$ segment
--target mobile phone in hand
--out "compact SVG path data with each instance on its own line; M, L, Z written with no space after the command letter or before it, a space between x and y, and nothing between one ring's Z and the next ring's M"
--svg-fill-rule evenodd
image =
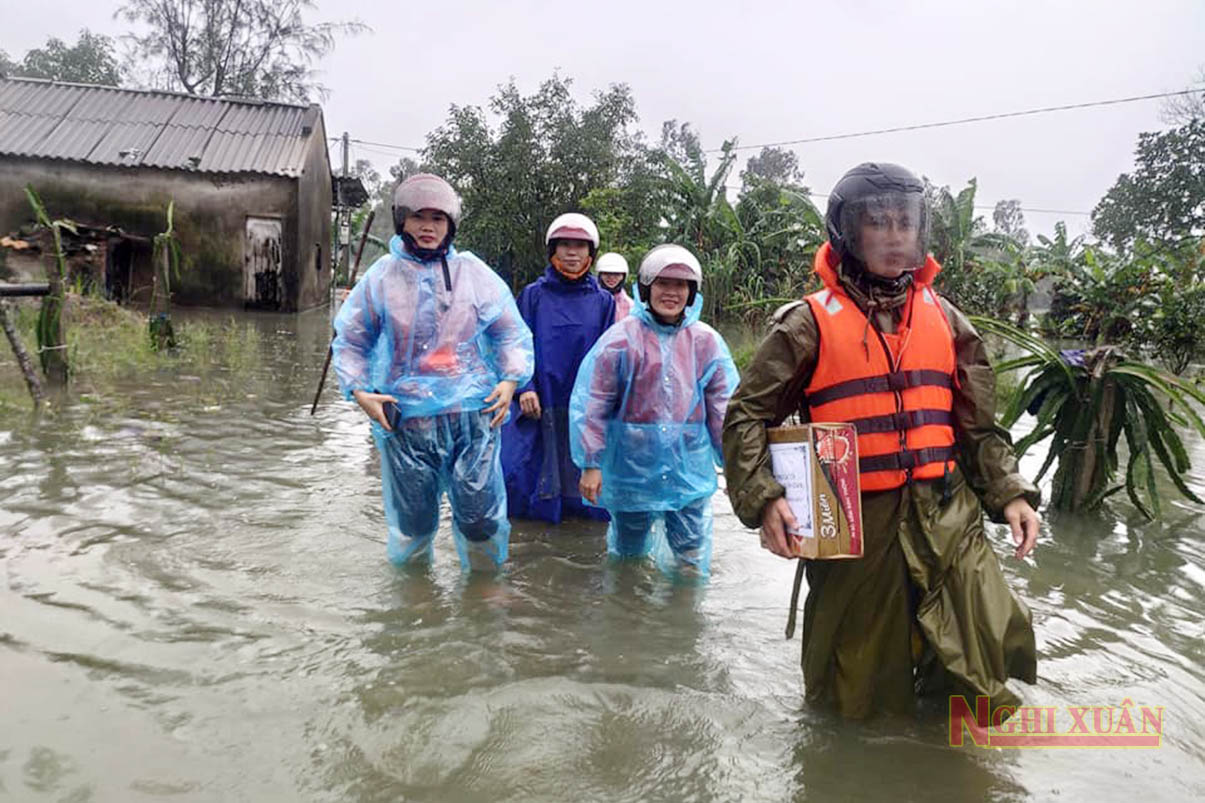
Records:
M401 419L400 411L396 403L391 401L385 401L382 406L384 415L389 425L392 430L397 430Z

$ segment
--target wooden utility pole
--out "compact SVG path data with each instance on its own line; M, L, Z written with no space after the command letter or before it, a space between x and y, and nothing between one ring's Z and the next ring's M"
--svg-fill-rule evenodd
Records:
M11 346L34 402L35 406L40 409L46 401L46 397L42 384L31 359L13 323L9 302L0 297L0 324Z
M342 179L339 184L338 199L339 210L338 219L338 236L340 253L340 274L346 282L350 261L350 208L344 195L344 189L349 173L349 134L345 131L342 136Z

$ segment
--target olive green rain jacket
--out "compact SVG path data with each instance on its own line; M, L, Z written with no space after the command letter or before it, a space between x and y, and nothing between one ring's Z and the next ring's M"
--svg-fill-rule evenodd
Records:
M983 511L1000 523L1005 503L1024 496L1036 510L1040 497L1036 487L1018 474L1009 434L995 423L995 378L982 341L966 317L945 299L941 300L955 339L957 383L952 400L960 468L946 480L918 481L894 490L863 493L864 556L859 559L806 561L808 593L804 608L801 663L809 702L831 702L846 716L860 718L879 711L914 712L917 692L955 693L990 696L992 708L1020 701L1005 685L1010 676L1032 683L1036 680L1036 654L1030 612L1006 585L998 560L983 532ZM807 303L799 301L776 312L770 333L760 345L728 407L723 434L727 489L737 516L748 527L759 528L764 505L785 493L771 471L765 430L806 409L803 397L818 357L818 330ZM880 327L889 332L905 295L875 299ZM842 287L865 312L868 298L842 274Z

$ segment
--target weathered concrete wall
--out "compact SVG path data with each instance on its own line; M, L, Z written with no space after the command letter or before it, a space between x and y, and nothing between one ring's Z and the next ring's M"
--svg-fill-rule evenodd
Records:
M300 258L297 263L298 275L298 307L302 309L325 305L329 302L332 263L330 251L332 218L331 207L331 173L327 149L325 127L319 114L316 124L316 129L311 136L302 175L298 182L298 215L297 248Z
M180 303L219 306L242 306L245 220L248 215L282 218L282 260L286 310L308 305L299 296L305 285L298 273L301 264L313 271L312 252L299 253L298 181L284 177L253 175L222 176L143 168L120 168L56 161L0 157L0 232L6 233L33 221L23 189L28 182L39 192L51 217L65 217L98 226L114 224L131 233L151 237L165 229L167 203L175 201L174 225L184 253L180 283L174 287L173 300ZM329 209L329 185L323 200ZM329 212L323 215L329 229Z

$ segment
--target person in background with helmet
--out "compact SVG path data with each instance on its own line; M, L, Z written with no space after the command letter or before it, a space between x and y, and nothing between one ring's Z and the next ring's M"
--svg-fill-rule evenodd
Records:
M632 298L626 291L626 284L629 268L626 259L620 254L613 252L608 252L599 257L597 265L598 281L602 288L610 292L615 300L615 322L621 320L629 315L632 307Z
M372 433L381 457L383 492L388 529L387 554L394 564L430 561L442 494L447 492L452 512L452 530L463 569L494 570L506 560L510 527L500 461L499 431L517 385L528 382L533 370L532 338L506 285L486 264L469 252L459 252L451 245L461 213L460 200L448 182L430 174L416 174L397 185L392 204L396 234L390 241L390 253L378 259L354 287L335 320L334 364L342 393L359 404L372 423Z
M861 718L878 711L915 712L916 691L989 696L992 708L1020 703L1006 683L1010 677L1035 682L1036 654L1030 612L1007 585L982 524L984 509L993 521L1010 524L1018 560L1032 551L1038 532L1039 489L1019 474L1008 433L995 423L995 379L983 342L965 316L931 287L941 266L926 251L927 215L922 181L897 165L865 163L847 172L830 194L826 218L828 239L814 259L824 289L775 312L771 330L758 349L728 410L724 431L727 483L734 510L744 525L761 529L761 546L774 554L789 558L783 528L796 526L782 488L771 473L766 431L797 411L804 420L851 422L857 425L865 552L859 560L805 562L795 576L808 575L801 660L808 701L834 704L846 717Z
M601 289L590 271L600 242L596 225L585 215L569 212L556 218L545 233L549 263L542 277L527 285L519 295L517 308L534 335L535 371L531 381L519 388L510 419L503 431L503 462L510 516L560 523L564 515L606 520L606 512L583 505L577 489L580 473L570 459L568 444L568 401L581 360L614 319L615 303L610 293Z
M683 575L705 577L709 571L712 537L711 498L717 486L716 466L722 464L721 427L727 403L740 380L727 345L716 331L700 320L702 270L692 252L679 245L661 245L648 252L638 272L639 299L630 316L610 328L591 349L579 370L570 403L571 444L574 462L582 469L581 495L611 512L607 551L614 557L644 556L653 551L663 569L680 571ZM659 548L667 539L672 558Z

